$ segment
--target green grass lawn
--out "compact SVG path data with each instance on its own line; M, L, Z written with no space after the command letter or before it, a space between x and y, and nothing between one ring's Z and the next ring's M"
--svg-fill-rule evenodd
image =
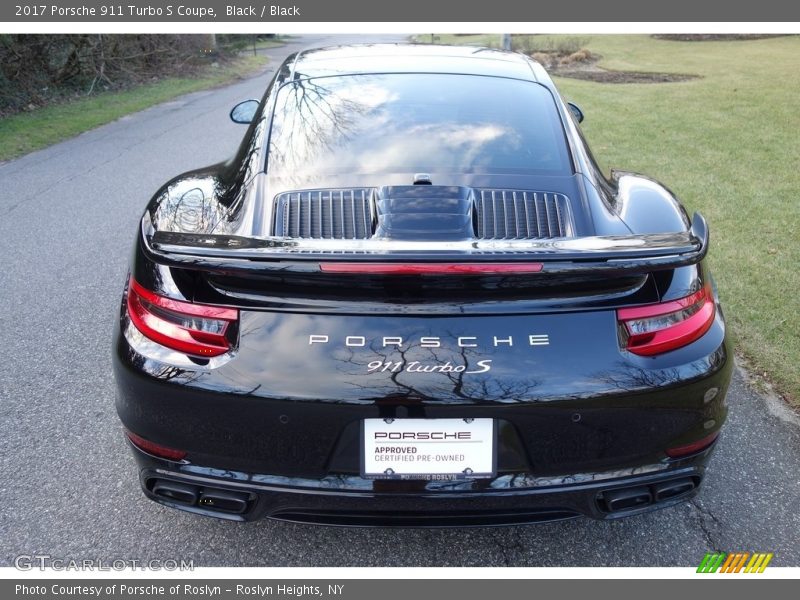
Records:
M602 56L600 66L613 69L697 74L702 78L683 82L652 84L603 84L564 78L555 80L564 96L580 105L587 117L582 126L598 159L604 166L646 173L661 181L678 194L690 211L700 210L710 222L712 241L710 260L721 294L727 320L734 333L737 351L747 359L754 374L765 375L789 401L800 406L800 154L800 36L729 42L676 42L631 35L580 35L589 50ZM442 36L441 42L496 43L499 36Z
M106 92L0 119L0 161L10 159L50 145L129 114L187 93L221 85L258 71L266 64L267 60L263 55L254 56L245 53L234 61L215 67L210 66L197 77L168 78L120 92Z

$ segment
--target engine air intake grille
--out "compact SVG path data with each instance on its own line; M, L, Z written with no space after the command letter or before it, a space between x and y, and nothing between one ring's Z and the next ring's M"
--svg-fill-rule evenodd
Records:
M366 239L372 237L375 227L374 188L356 188L350 189L295 191L281 194L276 197L275 235L284 237L314 239Z
M474 217L476 237L480 239L495 239L499 240L518 239L541 239L569 237L568 198L562 194L555 193L512 190L478 189L476 195Z

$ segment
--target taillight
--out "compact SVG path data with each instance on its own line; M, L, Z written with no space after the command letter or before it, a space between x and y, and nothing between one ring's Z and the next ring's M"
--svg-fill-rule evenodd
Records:
M698 339L708 331L715 317L715 303L710 283L706 283L701 290L678 300L657 304L621 309L617 311L618 319L622 327L624 343L627 350L637 355L650 356L662 353L682 347Z
M719 435L719 430L695 442L683 446L675 447L665 450L665 453L671 458L679 458L691 455L707 449L715 442Z
M145 439L125 429L125 434L133 445L150 454L173 461L180 461L184 459L188 453L184 451L171 448L160 445Z
M128 289L127 306L129 316L134 326L145 336L162 345L193 356L207 358L221 355L230 350L231 346L229 331L232 324L238 321L238 310L234 309L196 304L172 299L160 296L148 290L131 278Z

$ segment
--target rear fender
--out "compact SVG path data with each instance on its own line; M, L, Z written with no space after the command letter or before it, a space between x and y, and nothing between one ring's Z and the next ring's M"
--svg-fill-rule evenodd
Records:
M652 179L636 174L614 171L612 175L613 184L616 189L614 208L619 216L635 234L644 234L688 231L691 225L689 217L679 201L669 189Z

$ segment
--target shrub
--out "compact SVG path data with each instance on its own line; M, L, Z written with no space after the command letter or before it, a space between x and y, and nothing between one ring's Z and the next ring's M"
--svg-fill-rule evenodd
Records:
M122 89L134 84L176 74L185 74L224 55L229 45L235 54L237 39L225 40L231 44L218 44L212 35L155 35L151 34L123 35L87 34L48 35L38 34L0 34L0 116L39 106L71 96L91 94L100 90Z

